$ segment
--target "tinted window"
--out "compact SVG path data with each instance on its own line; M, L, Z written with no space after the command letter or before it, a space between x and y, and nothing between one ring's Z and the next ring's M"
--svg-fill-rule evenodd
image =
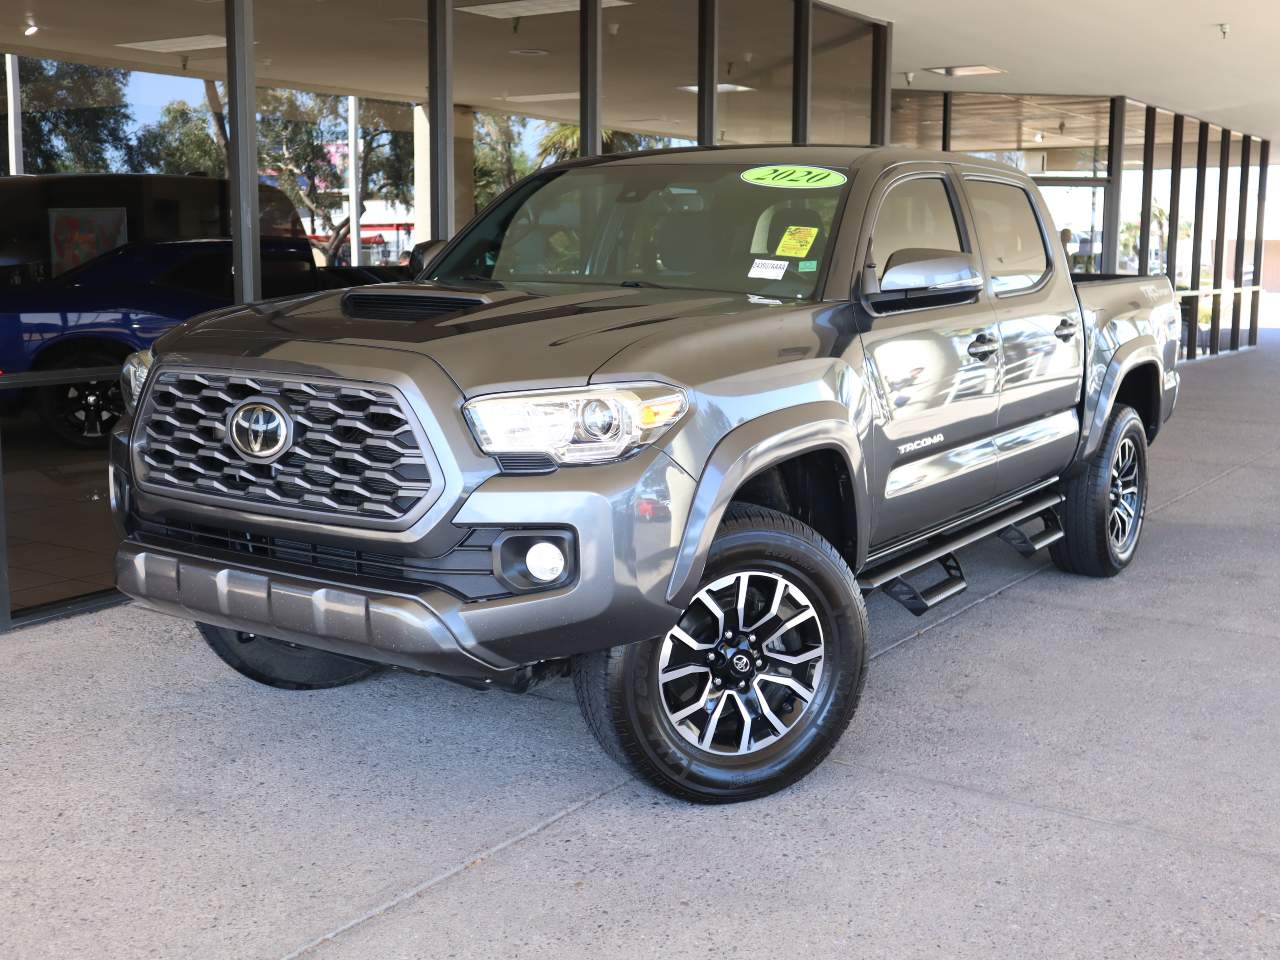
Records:
M224 252L214 252L197 254L174 267L156 281L160 284L185 290L218 300L231 301L231 257L229 248Z
M966 187L973 213L978 240L995 293L1005 293L1035 286L1049 269L1049 262L1040 225L1029 194L1022 188L1009 184L980 180L967 180Z
M893 255L900 250L923 248L961 253L963 247L954 212L944 180L939 177L923 177L908 180L891 188L881 204L873 234L872 255L879 277L883 277Z

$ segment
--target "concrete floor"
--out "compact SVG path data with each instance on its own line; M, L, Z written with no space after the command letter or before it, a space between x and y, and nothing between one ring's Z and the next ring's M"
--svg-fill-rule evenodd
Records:
M1280 415L1280 334L1268 333L1264 349L1187 366L1180 410L1152 451L1152 506L1139 558L1125 576L1106 582L1069 578L991 542L965 552L971 590L921 622L878 596L870 604L876 652L862 709L831 760L800 785L764 801L727 808L687 807L629 779L594 746L565 683L521 699L398 674L338 691L297 694L257 687L221 666L185 624L126 607L0 637L5 676L0 705L0 957L269 957L396 958L765 956L1235 958L1280 957Z

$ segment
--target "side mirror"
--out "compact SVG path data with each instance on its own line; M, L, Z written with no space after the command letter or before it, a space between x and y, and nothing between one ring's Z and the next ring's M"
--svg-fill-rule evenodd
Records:
M890 256L883 275L872 292L897 298L954 293L974 293L983 287L983 277L972 256L965 253L924 248L910 248L897 251Z
M416 278L425 268L432 258L443 249L447 241L443 240L432 240L418 243L413 247L409 263L410 274Z

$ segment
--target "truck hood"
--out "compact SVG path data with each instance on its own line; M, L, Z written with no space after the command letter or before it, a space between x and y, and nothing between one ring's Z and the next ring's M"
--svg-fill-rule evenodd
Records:
M176 350L238 358L262 357L293 341L319 341L413 352L434 359L468 396L504 389L585 384L594 372L622 350L668 326L775 307L776 303L729 293L547 284L518 289L467 289L428 284L384 284L238 307L197 317L170 332L156 346L161 354Z

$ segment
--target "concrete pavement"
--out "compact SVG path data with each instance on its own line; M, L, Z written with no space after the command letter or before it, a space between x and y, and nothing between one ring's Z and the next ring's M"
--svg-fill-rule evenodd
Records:
M286 693L255 686L222 666L187 625L127 607L0 636L5 678L0 702L0 957L43 957L753 957L773 955L892 957L1280 957L1280 466L1280 333L1265 332L1265 348L1186 366L1180 410L1152 450L1152 505L1138 560L1121 578L1103 582L1068 577L992 542L964 552L971 590L920 621L878 595L870 605L876 650L861 711L830 761L798 786L763 801L726 808L687 807L627 778L593 743L564 682L521 698L397 674L334 692Z

